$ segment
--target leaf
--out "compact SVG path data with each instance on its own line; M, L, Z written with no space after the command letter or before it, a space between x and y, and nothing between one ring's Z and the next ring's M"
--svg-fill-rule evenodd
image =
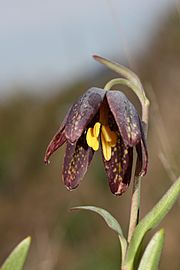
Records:
M158 231L153 237L146 248L139 265L138 270L145 270L143 269L150 270L158 270L159 260L160 262L160 257L162 252L164 241L164 230L162 229Z
M28 237L22 241L11 253L5 261L0 270L22 270L25 262L30 245L31 239L32 238Z
M105 58L98 55L93 55L93 58L97 61L106 66L110 69L123 76L135 84L135 85L140 86L141 86L140 80L139 79L135 73L130 70L126 67L110 60Z
M133 265L135 256L139 246L140 245L143 238L147 231L154 228L160 223L170 210L174 204L176 200L180 194L180 176L176 181L169 189L156 205L153 208L139 223L136 228L133 235L128 248L124 266L126 270L127 269L133 269Z
M120 240L122 255L122 260L123 262L126 251L127 247L127 242L124 236L120 225L116 219L107 211L101 208L92 206L81 206L77 207L74 207L70 209L73 210L88 210L96 213L100 215L105 221L108 226L109 227L118 234L119 240Z
M110 69L114 71L129 80L128 81L127 83L125 79L123 82L123 84L125 84L129 86L136 94L139 98L142 103L148 105L149 103L149 102L146 96L142 85L139 78L138 77L135 73L126 67L110 60L102 57L98 55L93 55L93 58L97 61L106 66Z

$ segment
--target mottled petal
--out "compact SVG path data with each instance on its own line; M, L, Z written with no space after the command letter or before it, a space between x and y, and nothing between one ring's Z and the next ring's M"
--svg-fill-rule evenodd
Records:
M69 190L71 190L77 187L84 176L91 161L94 153L93 149L88 146L86 142L86 138L84 133L77 142L76 144L72 144L68 142L67 141L67 146L64 161L63 172L63 176L64 182L66 186Z
M77 102L73 105L67 120L67 123L65 129L65 135L68 140L72 143L76 142L80 137L87 126L91 121L97 113L104 98L106 92L102 89L93 87L95 88L93 88L89 89L85 94L81 96Z
M148 159L148 155L146 146L142 140L137 144L136 149L137 153L137 157L135 173L136 176L143 176L145 175L147 171Z
M50 142L46 150L44 160L45 163L48 163L50 157L58 148L64 144L66 140L65 133L64 131L68 116L70 112L71 108L71 106L67 113L63 121L58 130Z
M141 141L137 144L136 149L137 153L137 157L135 173L136 176L143 176L145 175L147 171L148 161L148 153L147 149L146 140L145 138L143 126L140 119L139 120L140 126L142 137Z
M66 139L64 132L64 130L59 130L55 135L48 146L45 154L44 161L46 163L48 163L50 156L61 146L65 143Z
M124 141L127 145L132 146L136 145L141 139L141 132L139 124L139 117L137 112L134 106L133 105L122 92L118 91L108 91L106 95L109 106L112 113L119 129L121 135Z
M132 171L133 159L133 148L131 147L128 148L128 153L126 157L124 159L125 164L126 162L126 167L124 169L123 183L127 184L126 185L126 188L128 188L129 184L130 184Z
M108 162L104 157L102 153L102 155L105 167L106 173L108 177L109 183L110 188L113 194L118 195L120 195L126 191L129 185L131 179L131 175L133 160L133 151L132 147L129 147L123 143L122 137L118 133L117 135L117 140L116 144L111 150L111 158Z

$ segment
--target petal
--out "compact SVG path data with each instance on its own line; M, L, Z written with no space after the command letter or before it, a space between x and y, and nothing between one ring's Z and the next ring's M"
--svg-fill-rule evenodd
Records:
M137 112L134 106L133 105L122 92L112 90L114 91L108 91L106 95L109 106L111 111L118 126L121 135L124 141L127 145L132 146L136 145L141 139L141 131L139 123L139 117Z
M64 132L65 131L60 129L55 135L49 144L46 151L44 159L44 162L47 164L49 161L50 156L61 146L65 143L66 139Z
M136 149L137 153L137 157L135 173L136 176L144 176L146 174L147 170L148 160L148 156L147 149L145 145L141 139L140 143L137 144Z
M47 164L51 155L61 146L65 143L66 140L65 133L64 131L68 116L70 112L71 108L71 106L67 113L60 127L50 142L47 148L45 153L44 162Z
M85 134L83 134L77 142L76 144L72 144L68 142L67 141L67 146L64 161L63 172L63 176L64 182L66 186L69 190L71 190L77 187L85 174L90 163L92 159L93 155L94 152L92 148L87 146Z
M132 166L133 162L133 148L126 145L124 143L120 134L117 134L117 142L115 146L111 148L111 158L108 162L104 157L102 152L102 155L103 159L107 176L108 176L109 184L111 190L113 194L118 195L120 195L126 191L129 185L131 177Z
M97 113L104 98L106 92L102 89L93 87L95 88L93 88L89 89L85 94L81 96L77 102L73 105L67 120L67 123L65 129L65 135L68 140L72 143L76 142L80 137L87 126L91 121Z
M136 176L143 176L145 175L147 171L148 161L148 153L147 149L146 140L144 134L143 127L141 123L141 121L139 118L140 127L142 135L142 137L141 141L137 144L136 149L137 153L137 157L135 173Z

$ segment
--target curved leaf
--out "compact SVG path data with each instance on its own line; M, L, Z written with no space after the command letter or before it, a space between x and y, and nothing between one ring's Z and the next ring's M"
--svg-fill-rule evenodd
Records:
M129 80L129 86L137 95L144 104L148 104L149 102L146 96L142 85L139 78L138 77L135 73L126 67L118 63L117 63L105 58L98 55L93 55L93 58L97 61L106 66L110 69L114 71L124 77Z
M30 245L31 239L32 238L28 237L22 241L11 253L5 261L0 270L22 270L25 262Z
M93 58L97 61L106 66L110 69L123 76L135 84L135 85L140 86L141 86L140 80L139 79L137 75L126 67L118 63L117 63L105 58L98 55L93 55Z
M145 270L143 269L150 270L158 270L158 267L163 246L164 242L164 230L162 229L158 231L153 237L146 248L139 265L138 270Z
M134 259L139 246L140 245L143 238L147 231L154 228L160 223L170 210L174 204L176 200L180 194L180 176L176 181L169 189L156 205L153 208L139 223L136 228L133 235L128 248L124 266L126 270L127 269L132 269L133 267Z
M124 236L120 225L116 219L107 211L101 208L92 206L80 206L78 207L74 207L70 209L73 210L88 210L96 213L100 215L105 221L108 226L109 227L118 234L119 240L120 240L122 255L122 261L124 261L124 259L127 247L127 242Z

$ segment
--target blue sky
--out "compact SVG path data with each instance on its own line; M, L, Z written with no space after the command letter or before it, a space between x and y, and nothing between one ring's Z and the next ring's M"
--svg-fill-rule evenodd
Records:
M130 55L144 50L145 43L143 42L151 38L151 34L156 28L163 14L173 5L175 5L175 1L171 0L86 0L65 1L63 0L5 0L1 1L0 16L0 94L6 89L17 84L25 84L43 85L51 83L60 83L68 82L70 78L74 78L92 71L97 68L97 64L92 60L91 55L95 53L109 57L113 55L118 55L118 57L126 58L126 49L128 48Z

